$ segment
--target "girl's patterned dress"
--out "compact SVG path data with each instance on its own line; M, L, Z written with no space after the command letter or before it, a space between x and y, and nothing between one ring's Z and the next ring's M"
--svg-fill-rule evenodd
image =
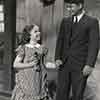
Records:
M38 100L44 96L45 94L45 89L42 88L44 88L43 85L44 81L43 83L43 76L44 74L43 69L43 65L42 67L39 63L37 66L33 66L33 68L29 68L18 70L16 74L16 84L14 89L12 93L12 97L11 100ZM30 47L26 45L22 46L20 46L17 50L17 55L18 55L23 58L23 63L26 63L31 62L31 61L36 59L41 60L41 57L42 53L41 55L40 51L38 47L40 46L39 44L33 47Z

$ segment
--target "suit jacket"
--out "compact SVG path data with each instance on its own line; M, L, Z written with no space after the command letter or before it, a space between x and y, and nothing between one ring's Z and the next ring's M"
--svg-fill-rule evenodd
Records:
M61 21L60 31L58 35L57 41L56 44L55 56L55 60L59 59L63 61L63 64L68 63L66 62L70 61L72 66L75 68L77 67L74 66L80 66L78 67L77 68L81 67L80 68L84 67L84 65L91 65L89 66L94 67L94 65L96 61L97 56L99 48L99 27L98 20L95 18L93 18L89 16L84 14L83 16L77 24L73 26L72 22L71 17L67 18L63 18L62 23ZM72 33L72 37L71 35Z

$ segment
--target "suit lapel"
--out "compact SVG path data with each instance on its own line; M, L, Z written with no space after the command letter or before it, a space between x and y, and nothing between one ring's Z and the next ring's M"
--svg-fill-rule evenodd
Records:
M81 33L77 31L81 29L80 25L81 27L85 22L86 24L86 17L85 13L78 23L72 26L72 30L73 34L71 38L71 43L74 39L78 38L76 37Z

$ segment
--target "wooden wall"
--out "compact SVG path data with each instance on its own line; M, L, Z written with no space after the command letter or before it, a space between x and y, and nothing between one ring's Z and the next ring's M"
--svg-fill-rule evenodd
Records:
M49 52L48 57L49 61L51 59L53 59L56 40L56 34L58 30L59 24L63 16L63 0L56 0L55 4L51 6L47 7L44 8L42 4L39 0L17 0L17 17L16 22L17 26L16 29L17 33L23 32L22 31L23 27L27 24L32 24L34 23L40 26L41 32L42 32L43 40L42 40L45 45L50 49Z
M68 13L64 8L64 1L62 0L56 0L55 4L51 6L45 7L43 7L42 2L41 4L40 0L17 0L17 13L16 26L16 30L18 33L22 32L23 27L27 24L32 24L34 23L40 26L41 32L42 32L43 40L42 40L45 45L49 48L48 60L53 60L54 58L54 54L56 43L56 34L58 33L60 22L63 16L63 15L67 15L68 17ZM96 17L100 18L99 10L100 8L100 0L85 0L85 8L89 10L89 14L93 16L97 16Z
M40 0L17 0L17 12L16 25L16 29L17 33L21 33L23 28L26 24L31 24L35 23L35 24L39 25L41 30L43 39L42 41L46 46L47 47L49 48L49 52L47 58L48 61L54 61L54 55L55 51L56 41L57 34L59 30L59 26L61 21L63 17L67 15L68 17L68 13L64 8L64 0L56 0L55 4L51 6L45 7L43 7L42 2L41 4ZM90 15L98 17L99 20L100 17L99 11L100 9L100 0L85 0L85 9L88 10ZM52 74L51 76L53 77Z

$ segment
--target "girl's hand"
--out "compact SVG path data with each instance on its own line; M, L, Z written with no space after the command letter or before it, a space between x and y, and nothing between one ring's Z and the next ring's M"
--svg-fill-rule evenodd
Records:
M34 70L38 71L39 73L40 69L40 66L38 66L38 62L40 61L37 60L35 60L30 63Z
M29 63L30 65L31 66L33 67L37 65L38 64L38 60L36 59Z
M40 45L42 46L40 47L42 52L42 54L47 55L48 51L48 50L44 45Z
M47 55L48 51L48 49L46 48L43 49L43 54L46 55Z

